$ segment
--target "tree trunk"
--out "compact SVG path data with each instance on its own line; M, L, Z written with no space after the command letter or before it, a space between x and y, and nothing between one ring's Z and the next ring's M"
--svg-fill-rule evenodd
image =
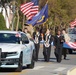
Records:
M25 18L24 14L23 16L23 20L22 27L22 32L24 30Z
M17 18L18 16L17 22L16 31L18 31L19 22L19 18L18 7L17 10Z

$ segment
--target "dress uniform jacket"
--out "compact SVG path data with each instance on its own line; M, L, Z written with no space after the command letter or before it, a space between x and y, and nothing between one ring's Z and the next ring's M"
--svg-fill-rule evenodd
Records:
M38 31L38 35L35 31L33 34L33 36L35 47L35 59L37 62L38 58L39 50L40 46L40 42L42 39L42 38L39 32Z
M51 48L51 43L53 40L53 35L50 34L48 35L45 34L44 37L44 41L45 41L43 45L43 53L45 61L47 61L48 62L50 58ZM48 43L48 45L45 44Z
M57 61L57 62L61 62L62 56L62 51L64 39L63 36L59 36L57 34L54 38L54 40L55 52L54 51Z

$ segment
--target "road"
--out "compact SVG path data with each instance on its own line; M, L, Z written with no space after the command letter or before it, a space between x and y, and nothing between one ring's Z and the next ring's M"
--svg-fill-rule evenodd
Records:
M23 68L22 72L16 72L12 69L4 69L0 70L0 75L66 75L67 71L72 68L76 66L76 53L74 52L73 54L69 54L68 53L67 58L65 61L62 57L62 62L61 63L57 63L54 55L54 51L52 47L52 49L50 58L50 62L44 62L42 51L42 45L40 48L39 54L39 58L37 62L36 61L34 69L31 69Z

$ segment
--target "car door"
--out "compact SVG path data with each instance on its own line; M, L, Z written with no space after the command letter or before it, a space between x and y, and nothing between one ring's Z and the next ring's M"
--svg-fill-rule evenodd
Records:
M30 42L28 38L25 34L21 34L22 36L22 44L26 46L25 49L24 51L23 49L23 63L28 64L32 63L31 62L31 55L32 53L30 43L29 45Z

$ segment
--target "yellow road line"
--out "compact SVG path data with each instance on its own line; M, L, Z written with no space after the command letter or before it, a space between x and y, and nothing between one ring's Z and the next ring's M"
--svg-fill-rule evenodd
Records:
M12 73L14 72L7 74L8 75L19 75L21 73L17 72L19 73Z
M13 72L6 75L21 75L27 72L26 68L25 70L24 70L21 72L14 72L13 74Z

